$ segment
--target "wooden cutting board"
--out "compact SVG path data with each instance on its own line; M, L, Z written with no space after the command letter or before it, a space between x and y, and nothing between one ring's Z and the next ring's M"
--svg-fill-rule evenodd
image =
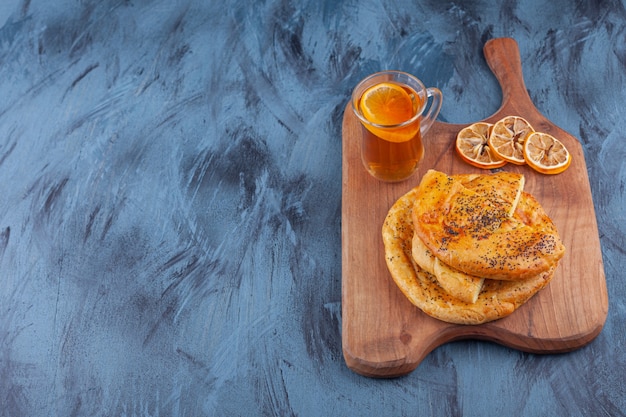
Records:
M410 180L393 184L378 181L368 174L361 163L359 149L361 126L348 105L345 110L343 122L342 169L342 340L344 357L349 368L360 374L373 377L396 377L413 371L430 352L442 344L459 339L482 339L532 353L551 353L572 351L590 342L601 332L608 312L608 298L596 219L583 151L578 140L549 121L535 108L525 88L518 45L513 39L501 38L488 41L484 47L485 59L502 87L503 99L501 108L485 121L494 122L505 116L518 115L529 121L536 130L549 133L561 140L572 153L573 161L568 170L558 175L542 175L525 166L506 165L503 169L524 174L526 178L525 190L533 194L556 224L567 250L550 285L508 317L482 325L470 326L449 324L429 317L407 300L394 283L385 264L381 228L388 210L397 199L419 183L422 175L430 168L450 174L484 172L461 161L454 149L455 134L465 125L436 122L425 136L425 157L417 173Z

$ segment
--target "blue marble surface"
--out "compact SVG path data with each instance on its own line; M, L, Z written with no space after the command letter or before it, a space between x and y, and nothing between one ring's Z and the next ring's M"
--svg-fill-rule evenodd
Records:
M140 0L2 0L0 16L0 416L462 416L624 416L626 408L626 255L626 118L626 5L620 1L539 1L473 2L348 0L344 1L246 1ZM500 106L501 90L484 60L481 49L487 39L507 36L519 42L526 85L537 108L549 119L581 140L587 163L599 227L609 298L609 314L603 331L590 345L569 354L541 356L478 341L455 342L437 348L407 377L378 381L357 375L345 366L341 349L341 121L352 87L366 74L389 68L409 71L445 94L440 120L466 124L492 115Z

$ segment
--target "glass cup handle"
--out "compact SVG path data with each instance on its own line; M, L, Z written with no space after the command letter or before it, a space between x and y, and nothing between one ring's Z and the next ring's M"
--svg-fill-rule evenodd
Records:
M421 120L420 131L422 136L428 131L436 119L440 111L442 104L442 95L441 91L436 87L426 88L427 96L432 98L430 106L427 110L423 115Z

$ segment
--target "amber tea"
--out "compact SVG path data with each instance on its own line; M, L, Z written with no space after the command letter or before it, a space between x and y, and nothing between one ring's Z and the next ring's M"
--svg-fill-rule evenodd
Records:
M380 180L391 182L400 181L409 177L416 171L424 154L424 147L422 143L422 136L431 126L439 112L441 105L441 92L435 88L425 88L417 78L405 73L394 71L387 71L371 75L362 81L353 91L352 106L363 127L361 154L364 166L371 175ZM433 97L430 106L425 113L428 97Z
M392 142L381 138L375 135L366 129L363 129L362 156L363 163L370 174L379 179L390 182L400 181L407 178L414 173L423 157L424 153L421 137L419 129L411 139L401 142Z
M369 115L368 120L374 119L378 121L397 121L398 126L382 128L371 125L363 126L362 157L366 169L375 177L390 182L402 180L410 176L417 168L424 154L421 138L419 117L415 117L423 106L417 92L406 86L395 83L380 83L365 92L359 100L360 112L366 114L370 111L373 115ZM367 101L364 97L369 90L371 94L383 94L387 97L369 99L379 101L373 105L375 110L362 108ZM404 103L406 109L402 109L402 103L385 103L384 101L392 102L394 93L399 95L395 100L409 99ZM406 96L399 91L394 92L385 90L397 87L405 92Z

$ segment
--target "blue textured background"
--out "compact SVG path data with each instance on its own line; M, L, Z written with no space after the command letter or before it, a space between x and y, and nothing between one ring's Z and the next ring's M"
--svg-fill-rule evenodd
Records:
M585 2L524 0L503 2L381 1L258 1L252 6L246 1L94 0L3 0L0 6L0 416L367 416L489 415L623 416L626 408L626 285L623 278L626 267L626 117L626 6L620 1ZM365 379L346 368L341 352L341 121L352 87L366 74L389 68L409 71L445 94L440 120L466 124L491 115L500 106L501 90L482 57L484 41L505 35L519 42L526 85L539 111L581 140L585 153L599 225L611 309L604 330L589 346L568 354L543 356L523 353L486 342L460 341L437 348L409 376L391 380Z

